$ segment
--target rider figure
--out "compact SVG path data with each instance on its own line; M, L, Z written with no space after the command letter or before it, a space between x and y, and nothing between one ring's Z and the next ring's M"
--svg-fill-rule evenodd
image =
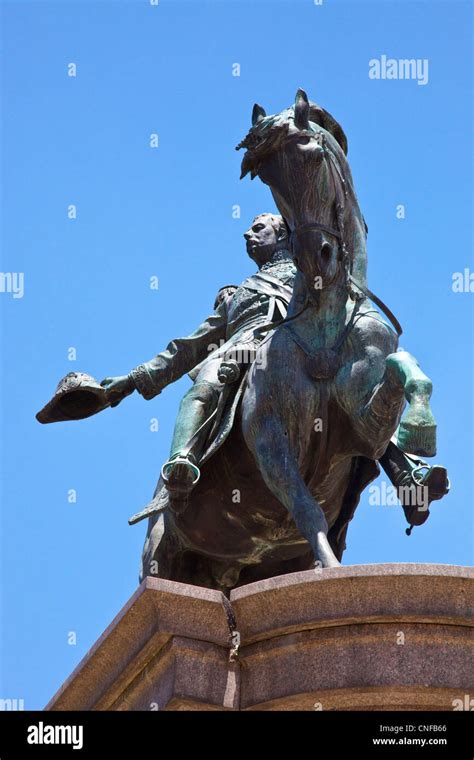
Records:
M287 227L281 216L266 213L258 215L244 235L248 256L258 265L258 272L248 278L239 286L226 286L220 289L215 300L214 311L190 336L172 340L164 351L151 360L138 366L125 376L105 379L101 383L107 390L111 405L115 406L136 389L147 400L156 396L168 385L188 373L194 383L182 400L174 431L169 460L163 465L162 473L170 498L170 505L176 512L184 510L190 492L200 476L199 461L204 451L209 429L207 422L215 411L224 386L239 379L242 366L250 364L255 359L257 347L268 332L259 333L257 328L283 320L291 297L296 271L289 252ZM421 524L429 516L428 503L443 496L448 489L445 469L438 466L430 467L420 460L406 455L391 441L380 462L397 490L409 525ZM408 497L414 487L423 487L427 496L421 509Z

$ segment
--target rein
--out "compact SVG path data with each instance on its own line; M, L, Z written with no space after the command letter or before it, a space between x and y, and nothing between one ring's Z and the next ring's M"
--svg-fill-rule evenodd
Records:
M336 238L342 247L343 259L347 275L347 280L357 287L363 295L373 301L381 310L391 323L399 338L402 334L403 330L398 320L387 305L367 287L358 281L349 270L348 262L351 258L344 239L344 218L345 200L348 196L347 185L337 159L333 152L327 148L325 139L321 132L317 134L305 130L306 136L317 141L321 147L324 155L329 157L328 164L336 195L336 207L337 229L318 222L312 222L296 225L290 233L290 242L301 233L312 229L324 231ZM335 177L336 172L343 187L343 193ZM295 317L300 315L300 311Z

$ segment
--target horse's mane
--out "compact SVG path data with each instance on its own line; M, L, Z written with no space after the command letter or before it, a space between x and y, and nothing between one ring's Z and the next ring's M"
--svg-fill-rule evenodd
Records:
M310 100L309 105L309 120L314 123L320 126L333 136L343 151L345 155L347 155L348 149L348 143L346 135L341 126L331 114L323 108Z
M352 261L352 272L362 284L366 284L367 270L366 241L368 230L366 222L359 205L349 164L346 157L346 152L334 133L320 124L327 134L325 135L328 146L336 157L343 176L348 194L352 201L351 206L352 212L346 219L345 231L344 235L347 247L350 252Z

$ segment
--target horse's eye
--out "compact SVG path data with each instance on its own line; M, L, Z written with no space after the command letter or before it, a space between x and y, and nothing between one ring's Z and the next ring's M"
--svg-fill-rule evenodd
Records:
M326 261L330 258L332 251L332 249L329 243L326 242L322 244L321 251L321 259Z

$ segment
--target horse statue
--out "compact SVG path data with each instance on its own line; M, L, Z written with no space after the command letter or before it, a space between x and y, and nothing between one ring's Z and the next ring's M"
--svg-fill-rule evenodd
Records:
M419 456L434 456L436 449L436 425L430 406L432 383L409 353L397 349L400 326L389 310L368 290L366 278L366 226L357 199L346 154L347 142L343 131L333 118L298 89L294 106L269 117L259 105L254 106L250 131L237 148L246 148L242 164L242 178L248 173L267 184L289 231L291 254L297 271L293 293L285 318L269 328L241 381L226 431L200 463L204 473L191 492L186 510L171 509L162 476L148 512L149 523L140 573L226 590L241 584L300 569L338 567L345 547L345 536L363 490L380 472L376 463L394 437L402 451ZM370 301L382 307L390 321L385 320Z

